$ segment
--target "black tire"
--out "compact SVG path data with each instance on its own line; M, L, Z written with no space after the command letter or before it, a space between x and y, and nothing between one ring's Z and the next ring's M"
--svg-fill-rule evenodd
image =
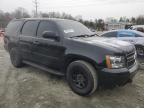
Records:
M84 61L78 60L80 61L75 61L71 63L68 67L67 71L67 75L66 75L68 83L69 83L69 85L74 92L82 96L86 96L90 95L95 92L95 91L98 87L98 78L97 73L95 69L90 63Z
M12 48L10 51L10 56L11 62L15 68L16 66L17 68L22 67L22 59L19 52L16 48Z

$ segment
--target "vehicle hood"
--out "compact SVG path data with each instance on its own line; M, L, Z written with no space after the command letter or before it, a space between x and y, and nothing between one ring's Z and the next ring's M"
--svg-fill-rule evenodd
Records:
M88 38L77 38L77 40L83 42L94 45L104 47L105 48L109 48L107 49L112 48L110 49L115 49L127 52L128 51L132 51L130 50L134 49L134 47L131 43L123 41L116 39L112 39L100 37L90 37Z

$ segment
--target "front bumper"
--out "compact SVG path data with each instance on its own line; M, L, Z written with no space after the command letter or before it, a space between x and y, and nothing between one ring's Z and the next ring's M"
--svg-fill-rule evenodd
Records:
M133 67L132 67L129 69L125 68L117 69L109 69L105 68L101 70L100 69L99 76L99 83L103 85L103 84L106 85L123 85L129 82L130 80L131 82L133 78L137 72L138 68L138 63L136 62Z

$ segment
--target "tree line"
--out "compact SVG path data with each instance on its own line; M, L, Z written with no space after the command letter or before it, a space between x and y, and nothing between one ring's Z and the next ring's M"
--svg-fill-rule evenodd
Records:
M38 17L47 18L60 18L67 19L76 20L82 23L88 27L89 28L93 30L104 30L105 28L105 26L106 22L102 19L88 20L84 20L81 16L77 16L75 17L70 14L65 13L63 12L64 13L54 12L39 12L38 15ZM27 10L21 7L20 7L16 9L12 12L5 12L1 10L0 11L0 28L5 28L9 21L13 19L28 18L35 17L35 12L33 11L30 15L27 11ZM119 20L112 18L111 17L110 22L125 22L134 24L143 25L144 25L144 16L140 16L136 17L128 18L124 17L120 17L120 19Z

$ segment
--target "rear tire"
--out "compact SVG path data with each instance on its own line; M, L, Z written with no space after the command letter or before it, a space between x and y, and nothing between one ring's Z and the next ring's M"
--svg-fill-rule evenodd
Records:
M78 60L80 61L76 61L72 62L68 67L67 72L66 78L67 76L67 80L69 84L69 85L74 92L82 96L85 96L90 95L95 92L95 91L98 87L98 78L97 73L95 69L90 63L84 61Z
M17 68L22 67L22 58L19 52L16 48L12 48L10 51L10 56L11 62L15 68L16 66Z

